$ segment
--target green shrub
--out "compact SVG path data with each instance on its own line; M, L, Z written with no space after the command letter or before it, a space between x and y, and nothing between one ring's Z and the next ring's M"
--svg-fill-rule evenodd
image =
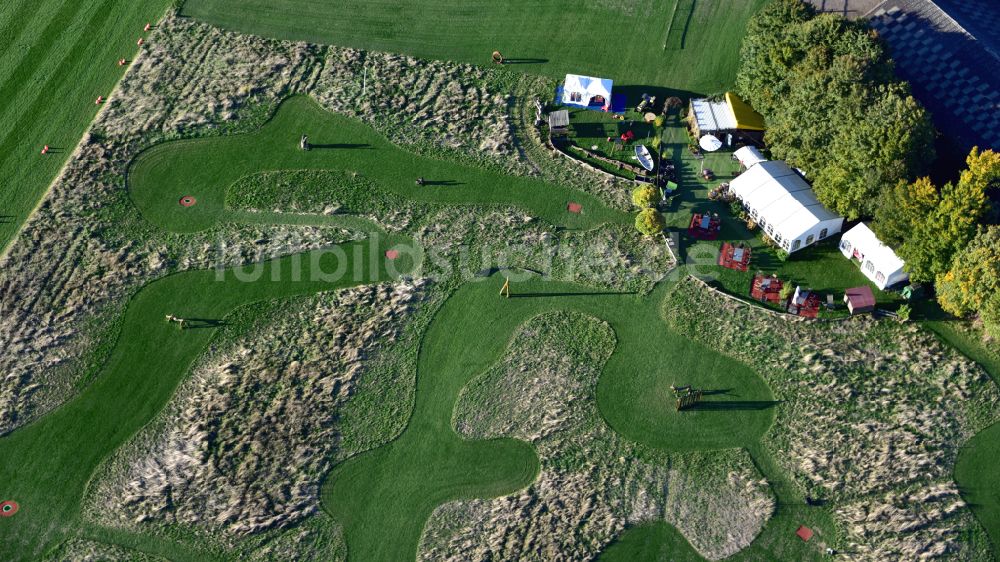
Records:
M737 200L733 200L730 204L730 210L733 216L744 220L746 214L741 202Z
M794 292L794 284L790 282L783 284L780 294L780 298L783 300L786 300L790 298Z
M905 304L901 304L897 310L897 315L898 319L902 322L906 322L910 320L911 315L912 311L912 307L908 304L904 303Z
M638 231L644 235L649 236L662 232L665 227L665 220L662 214L651 208L646 208L639 212L635 221L635 225Z
M644 185L636 188L632 193L632 198L633 204L642 209L650 208L654 206L659 197L657 190L652 185Z

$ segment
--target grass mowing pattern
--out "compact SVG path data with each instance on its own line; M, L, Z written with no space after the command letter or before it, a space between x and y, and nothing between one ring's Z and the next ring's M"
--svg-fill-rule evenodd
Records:
M119 58L132 58L145 23L158 20L170 2L166 0L135 2L120 0L7 0L0 12L0 110L0 199L4 202L0 214L0 250L6 247L33 209L70 154L98 109L94 102L99 95L107 96L125 70L116 64ZM43 144L55 149L45 156L40 154Z
M183 7L183 14L226 28L265 36L408 54L421 58L452 60L489 65L491 52L499 49L510 62L508 66L561 79L568 72L613 78L617 85L654 85L704 92L721 91L733 82L738 61L738 49L748 18L766 2L762 0L672 0L651 3L617 0L569 4L557 1L517 0L499 3L488 0L368 0L356 3L293 0L188 0ZM680 2L674 23L675 1Z

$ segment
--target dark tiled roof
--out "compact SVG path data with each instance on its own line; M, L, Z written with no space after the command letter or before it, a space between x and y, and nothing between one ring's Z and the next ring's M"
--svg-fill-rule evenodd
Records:
M955 18L930 0L887 0L869 14L871 24L890 45L899 75L911 83L914 93L933 114L935 123L940 130L968 147L973 145L1000 150L1000 58L991 46L997 42L994 34L984 41L975 36ZM996 0L936 0L943 5L970 15L960 16L967 19L978 13L982 22L975 29L991 26L985 20L1000 19L1000 3Z

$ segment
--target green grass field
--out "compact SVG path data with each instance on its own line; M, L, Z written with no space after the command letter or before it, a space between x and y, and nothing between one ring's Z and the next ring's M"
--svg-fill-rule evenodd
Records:
M610 209L594 197L555 185L415 155L397 147L362 123L323 111L309 98L293 97L258 133L165 143L144 152L130 167L128 193L142 216L162 229L182 233L207 229L221 221L347 225L369 232L372 240L345 245L342 252L315 252L250 267L260 277L203 271L179 273L148 284L131 299L111 358L89 388L54 412L0 440L0 489L20 502L21 512L0 524L0 559L34 560L66 537L82 536L177 560L211 560L225 554L170 540L92 526L80 518L81 500L96 468L160 411L228 315L245 304L384 280L418 265L405 257L389 266L382 252L409 239L388 237L357 215L312 216L239 211L226 201L232 185L260 171L302 169L357 173L407 201L469 206L513 205L556 226L577 230L631 221L631 215ZM323 506L343 525L351 560L412 560L425 521L435 507L451 499L503 495L528 486L538 472L538 459L531 445L511 439L466 441L451 427L454 404L467 382L499 361L517 327L540 312L575 309L610 322L619 342L597 386L597 405L608 424L628 439L670 451L745 447L777 496L777 511L756 541L734 560L809 560L823 557L816 544L803 543L792 534L799 524L808 524L835 544L836 532L828 509L810 508L758 442L781 407L763 380L747 367L668 329L660 305L671 284L662 282L650 295L600 293L591 288L532 279L515 283L511 300L496 297L502 277L496 275L464 284L444 303L421 340L415 405L408 426L395 441L336 466L322 488ZM234 30L484 64L495 48L513 60L512 68L555 77L571 72L608 76L632 93L651 85L658 92L714 92L731 84L745 21L766 0L671 0L648 8L623 0L571 7L556 2L365 2L363 6L293 0L187 0L183 13ZM119 0L42 0L37 4L16 0L0 6L0 121L0 167L1 195L12 203L0 215L0 246L7 242L36 203L97 110L92 99L107 92L121 72L114 60L131 54L143 23L159 16L167 2L125 4ZM826 292L867 282L835 249L820 247L782 263L717 203L709 202L678 122L665 135L664 154L680 166L682 191L667 214L671 230L683 230L692 210L718 209L727 219L722 238L752 243L758 268ZM1000 525L1000 484L990 467L1000 425L971 440L954 474L983 524L995 534ZM631 528L602 555L606 559L701 559L679 533L664 523ZM691 258L684 271L709 277L726 290L744 297L751 276L697 263L710 244L693 244L681 236L681 259ZM674 382L708 389L705 403L692 411L676 413L666 387ZM736 171L725 153L705 160L723 182ZM166 313L192 319L193 329L181 330L163 320ZM315 148L305 153L297 147L301 133L308 133ZM46 143L61 149L44 158L36 153ZM565 211L569 201L583 203L582 215ZM198 199L192 208L177 203L186 194ZM425 176L429 185L414 186L415 176ZM328 276L340 266L353 275Z
M282 38L410 54L417 57L489 64L492 51L498 50L513 63L507 66L559 78L570 72L614 79L617 87L650 85L696 92L715 92L729 87L735 77L739 46L747 20L766 0L733 0L719 1L677 0L649 3L620 0L569 4L565 2L518 0L508 2L439 0L368 0L362 3L320 2L308 0L186 0L182 13L224 28Z
M451 498L503 494L529 484L537 469L537 460L529 445L511 440L465 442L449 426L454 402L467 380L497 360L516 327L541 311L572 308L609 320L621 341L598 388L598 403L605 418L619 431L657 447L679 450L751 445L771 424L775 406L769 390L756 375L720 355L667 330L658 305L669 285L663 284L650 295L600 294L584 287L532 281L516 284L514 299L497 299L498 277L465 285L439 312L421 347L416 406L405 433L390 445L353 459L335 470L324 490L325 505L345 527L348 545L355 559L394 559L413 555L423 522L435 506ZM326 253L320 261L301 261L303 281L291 281L292 257L259 269L260 278L248 283L229 273L219 282L213 270L172 275L143 288L129 306L118 344L103 372L81 396L41 420L0 440L0 456L20 460L0 468L0 477L23 510L2 530L5 558L31 558L63 537L88 532L144 550L171 550L159 540L91 530L79 520L80 498L95 467L158 411L229 312L242 304L384 279L389 273L380 253L398 240L382 237L374 244L359 242L342 256ZM384 153L406 157L362 127L331 119L327 130L314 103L296 97L258 134L217 139L208 149L191 152L192 142L163 143L135 163L130 185L132 196L148 218L170 230L185 231L209 225L225 213L226 181L279 164L367 167L385 163ZM460 185L415 187L409 177L413 168L370 173L390 189L415 199L443 199L456 204L515 202L531 213L546 216L562 226L592 226L602 220L621 220L620 215L595 206L596 216L569 214L563 209L567 196L585 200L560 188L495 177L480 180L508 186L506 190L490 190L471 179L474 171L432 161L415 163L477 186L474 190ZM681 381L714 391L699 410L679 415L658 387ZM300 152L291 133L309 122L318 142L329 132L333 145L365 140L368 148L329 147ZM310 272L332 273L336 261L345 262L381 263L346 278L311 280ZM195 207L182 208L174 191L179 184L191 186L200 202ZM195 329L181 330L163 320L167 313L193 320ZM204 168L220 172L210 188L191 178ZM271 162L260 155L261 146L279 157ZM193 221L179 213L202 209ZM281 268L277 283L271 279L273 267ZM295 156L319 162L295 162Z
M170 1L162 0L137 2L122 0L5 0L0 8L0 163L0 250L5 248L40 200L97 112L96 98L102 95L106 98L125 70L116 63L121 58L132 59L137 51L136 41L143 33L143 25L159 20ZM44 144L55 149L45 156L39 154Z
M226 188L245 176L263 170L290 169L327 169L358 173L391 191L412 200L438 203L518 206L553 224L562 224L569 228L589 228L603 223L629 220L628 215L610 209L595 198L572 190L523 177L503 176L482 169L414 155L394 146L372 129L357 121L325 111L308 97L294 97L284 102L275 116L259 131L252 134L174 142L159 145L141 154L131 168L129 179L129 195L147 219L171 231L190 232L206 229L221 219L239 219L225 209ZM309 133L312 150L304 151L299 148L299 138L302 133ZM577 214L566 211L570 200L582 204L583 212ZM180 198L188 195L197 198L194 206L184 207L179 204ZM428 182L422 187L415 184L418 175Z

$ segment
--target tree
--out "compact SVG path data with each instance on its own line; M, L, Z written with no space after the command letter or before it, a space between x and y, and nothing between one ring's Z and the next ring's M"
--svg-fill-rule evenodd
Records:
M635 222L636 229L645 236L650 236L662 232L665 227L665 220L662 214L651 208L645 208L638 213Z
M994 300L1000 292L1000 226L995 225L980 230L976 237L963 249L954 255L950 269L937 277L936 286L939 303L944 310L956 316L965 316L982 313L994 305Z
M746 35L741 47L740 66L736 81L737 90L741 97L766 116L770 114L779 101L787 94L786 75L802 55L793 38L798 25L813 18L816 10L800 0L778 0L768 4L748 22Z
M995 294L987 303L984 308L980 311L979 316L983 323L984 329L987 335L994 339L1000 339L1000 294Z
M775 0L752 18L742 48L736 89L764 117L768 127L765 137L773 155L807 172L821 202L852 220L875 212L879 192L903 179L912 179L924 171L933 159L933 128L926 110L910 95L907 84L896 81L886 47L876 34L862 22L850 21L833 14L819 14L799 0Z
M813 183L818 198L828 207L852 220L875 214L880 193L901 179L916 176L934 157L934 133L929 114L901 85L880 86L874 101L861 108L859 113L848 118L853 126L837 128L829 145L828 161L819 170Z
M656 189L651 185L647 184L638 187L632 191L632 198L633 204L642 209L653 207L659 197Z
M906 263L906 269L914 281L932 281L949 270L955 257L976 235L977 225L990 208L985 193L1000 181L1000 155L989 150L980 153L975 147L967 158L967 169L962 172L958 183L947 183L938 193L926 177L906 187L897 187L893 192L897 200L882 199L884 207L878 210L875 231L887 245L899 244L895 251Z
M937 189L926 176L911 183L900 181L892 188L884 190L880 196L875 214L875 220L872 225L874 231L881 241L891 247L898 248L911 236L915 228L929 217L939 203L940 197Z

